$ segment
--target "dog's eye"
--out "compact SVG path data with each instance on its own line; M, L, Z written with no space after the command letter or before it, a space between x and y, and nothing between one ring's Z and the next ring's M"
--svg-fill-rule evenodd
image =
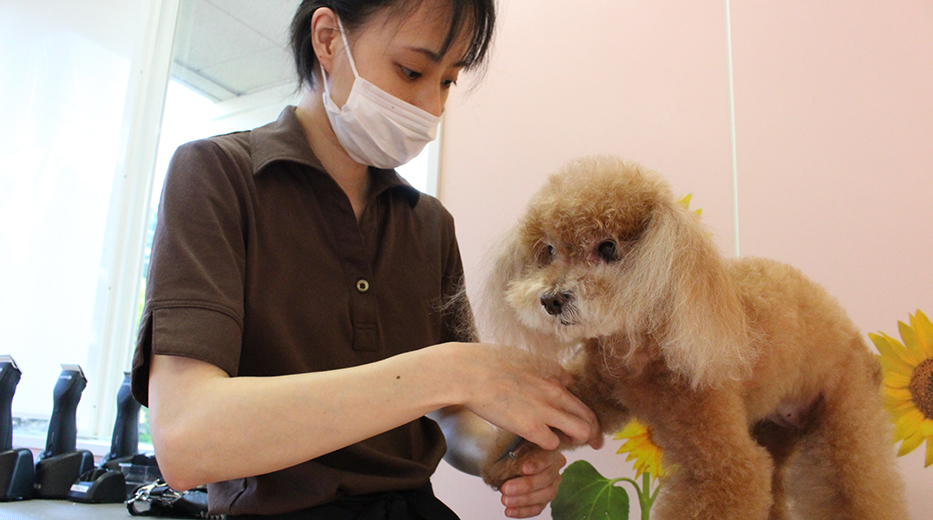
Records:
M536 255L536 259L539 265L547 265L552 262L556 252L554 247L549 244L542 244L538 249Z
M612 241L604 241L597 246L597 255L604 261L608 263L614 262L619 259L616 244Z

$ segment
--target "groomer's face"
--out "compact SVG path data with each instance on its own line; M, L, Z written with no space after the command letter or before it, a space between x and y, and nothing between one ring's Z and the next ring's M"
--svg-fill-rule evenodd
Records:
M445 54L439 54L449 31L449 13L447 9L437 7L436 2L426 1L413 13L398 15L387 9L375 14L367 23L347 35L352 55L359 75L390 94L437 116L441 115L449 93L464 66L463 58L468 48L467 31L462 31ZM339 31L334 33L335 54L329 73L331 97L338 106L343 106L349 95L354 77ZM337 27L336 17L332 23Z

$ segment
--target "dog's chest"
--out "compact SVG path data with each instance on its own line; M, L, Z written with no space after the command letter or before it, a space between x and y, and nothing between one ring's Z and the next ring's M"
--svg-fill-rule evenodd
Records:
M616 339L589 344L591 365L590 370L596 373L603 384L603 388L624 406L634 411L640 403L657 400L662 394L675 393L682 387L683 381L669 370L660 358L659 351L649 345L644 348L628 349Z
M650 388L649 392L657 392L662 386L671 386L673 374L667 368L656 351L650 348L626 349L613 342L594 342L589 345L591 365L590 370L594 373L619 397L627 396L634 397L643 393L645 388Z

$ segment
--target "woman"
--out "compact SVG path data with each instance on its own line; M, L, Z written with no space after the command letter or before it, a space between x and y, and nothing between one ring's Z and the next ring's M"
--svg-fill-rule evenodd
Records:
M495 444L494 424L549 449L558 447L558 431L575 443L601 443L593 413L564 389L569 378L558 366L542 372L541 361L519 356L513 348L471 343L469 307L448 304L462 286L462 267L450 216L436 200L409 188L392 169L415 156L433 136L450 88L462 70L480 65L488 48L494 22L493 0L305 0L293 20L292 39L298 72L305 89L299 105L285 109L278 121L254 130L188 143L175 153L164 188L133 372L134 395L149 407L153 440L164 477L177 490L209 482L211 512L235 515L291 515L282 518L356 518L365 511L409 509L409 518L456 518L430 491L429 478L443 454L454 466L473 473ZM556 451L530 464L501 490L508 517L535 516L555 495L564 458Z

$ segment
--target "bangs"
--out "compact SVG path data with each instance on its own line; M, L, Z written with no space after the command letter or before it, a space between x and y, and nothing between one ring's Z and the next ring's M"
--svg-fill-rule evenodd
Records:
M495 6L493 0L451 0L451 22L450 29L441 50L442 55L446 53L466 24L472 24L467 52L463 58L466 70L471 70L483 63L485 59L493 37L495 17Z
M449 29L439 52L441 56L445 55L456 42L461 34L468 38L468 47L461 60L466 70L472 70L483 64L490 48L494 32L496 13L495 0L449 0L445 3L439 2L438 10L445 9L449 22ZM395 14L408 14L415 11L423 5L426 0L411 0L400 5Z

